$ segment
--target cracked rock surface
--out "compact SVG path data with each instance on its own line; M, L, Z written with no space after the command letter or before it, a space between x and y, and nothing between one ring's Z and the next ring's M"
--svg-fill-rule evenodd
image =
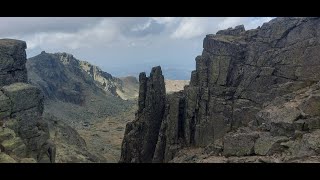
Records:
M27 83L27 71L25 66L26 60L26 43L23 41L8 39L0 39L0 116L1 124L5 123L6 127L3 129L1 126L0 135L0 145L1 149L0 154L0 162L55 162L55 145L50 142L49 131L47 122L42 119L43 107L43 96L40 90L34 86Z

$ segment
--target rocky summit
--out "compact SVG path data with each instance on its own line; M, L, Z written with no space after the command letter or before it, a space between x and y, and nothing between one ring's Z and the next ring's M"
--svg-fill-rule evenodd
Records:
M123 142L120 162L307 162L319 160L320 114L319 102L320 82L320 18L300 18L287 17L276 18L256 29L246 30L243 25L219 31L215 34L209 34L204 38L202 55L196 57L196 70L191 73L190 83L181 91L166 95L160 67L153 68L148 79L144 73L140 74L139 105L135 120L127 125Z
M121 79L114 77L110 74L101 70L100 68L91 64L86 61L77 60L73 55L66 53L47 53L43 51L38 55L28 59L27 64L28 74L30 82L40 87L48 98L53 99L58 99L67 102L78 104L84 103L85 92L84 91L86 85L91 87L95 91L103 90L106 93L125 100L137 98L138 92L135 91L139 83L132 81L131 85L134 87L128 87Z
M45 97L45 114L52 115L68 123L73 127L82 124L90 123L93 119L104 118L107 116L115 115L131 106L131 101L138 96L138 83L133 82L129 85L118 78L114 77L106 72L104 72L99 68L84 61L77 60L73 55L66 53L47 53L43 51L38 55L28 59L26 65L28 72L28 81L39 88L43 93Z
M56 162L60 163L71 162L118 162L120 151L116 143L121 144L118 136L116 142L111 144L108 140L114 131L118 132L111 125L104 129L100 126L97 130L95 124L108 124L106 119L111 119L116 116L136 107L133 100L137 97L139 84L135 77L117 78L95 66L85 61L81 61L77 59L72 55L67 53L48 53L43 51L38 55L28 59L26 64L28 76L28 82L37 87L43 92L44 96L43 104L44 104L43 117L49 124L49 129L50 135L56 147ZM105 151L106 147L111 148Z
M42 115L44 106L43 101L44 97L40 90L36 87L27 83L26 56L25 50L27 47L25 42L23 41L7 39L0 39L0 119L1 123L0 138L0 162L55 162L55 146L50 139L48 126L47 122L43 120Z

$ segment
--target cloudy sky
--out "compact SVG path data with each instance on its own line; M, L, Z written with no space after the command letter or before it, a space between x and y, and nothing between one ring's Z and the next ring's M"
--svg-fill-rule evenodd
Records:
M149 73L152 66L161 65L166 78L175 79L189 79L191 71L195 69L195 57L201 54L202 48L202 42L205 35L215 33L219 30L243 24L246 30L256 28L269 21L273 18L267 17L163 17L66 17L11 17L0 17L0 38L9 38L20 39L26 41L28 47L27 52L28 58L38 54L43 50L50 53L59 52L66 52L72 54L78 59L87 61L99 66L104 70L116 76L136 75L143 70Z

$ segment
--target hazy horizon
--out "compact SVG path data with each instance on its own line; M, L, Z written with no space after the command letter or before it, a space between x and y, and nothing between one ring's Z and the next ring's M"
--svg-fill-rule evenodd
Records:
M27 57L29 58L39 54L43 51L50 53L65 52L72 54L78 59L87 61L98 66L103 70L115 76L137 75L143 71L149 73L152 66L161 65L166 79L189 79L191 71L195 69L195 57L201 54L202 50L202 41L206 34L214 34L219 30L243 24L246 30L256 28L269 21L273 18L267 17L136 17L72 17L0 17L0 38L10 38L23 40L27 42Z

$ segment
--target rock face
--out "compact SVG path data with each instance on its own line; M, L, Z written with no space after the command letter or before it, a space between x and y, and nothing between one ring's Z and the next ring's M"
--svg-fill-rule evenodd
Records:
M118 78L85 61L81 61L72 55L67 53L47 53L43 51L38 55L28 59L26 65L28 72L28 81L39 88L43 93L45 97L44 102L44 111L43 116L49 123L50 136L56 146L56 162L60 163L67 162L114 162L119 160L120 155L119 144L121 145L122 135L114 137L113 125L124 123L122 119L111 125L104 128L104 126L97 127L101 120L107 124L110 119L134 108L136 109L136 105L132 99L137 99L139 84L136 77L130 77ZM85 140L87 143L79 143ZM121 134L119 130L115 132Z
M153 157L154 162L167 162L174 158L179 149L191 147L204 148L218 140L223 140L222 155L230 156L269 155L276 153L289 153L291 157L302 157L303 154L318 155L315 130L319 128L319 116L318 87L317 83L320 79L320 18L288 18L276 18L256 29L245 31L243 26L220 31L215 34L208 35L204 38L202 55L196 57L196 70L191 73L190 85L185 87L183 91L166 97L166 109L163 115L158 116L163 117L155 152L149 152ZM123 160L127 159L127 155L123 153ZM250 128L243 132L242 127ZM140 102L139 109L144 106ZM126 152L132 151L127 148Z
M83 89L82 80L89 83L93 86L94 82L89 80L89 76L84 75L79 67L80 66L79 61L75 60L72 55L64 53L50 54L46 53L43 51L40 55L30 58L27 63L28 73L29 78L31 83L38 86L42 89L43 92L46 97L52 99L56 99L75 104L83 104L85 99ZM65 66L71 67L66 69Z
M110 75L99 68L88 63L77 59L73 55L66 53L47 53L43 51L42 53L34 57L28 59L26 65L28 72L28 81L39 88L43 93L45 97L45 108L44 113L52 115L65 122L75 128L76 126L83 127L83 124L88 123L96 119L117 114L130 107L134 102L122 100L116 92L120 92L119 88L126 89L127 86L121 84L123 81ZM132 88L137 90L134 92L138 95L138 83L132 82Z
M49 124L50 136L52 138L53 142L56 146L56 158L55 156L56 163L76 163L83 162L87 163L98 162L106 162L103 157L101 157L89 152L85 141L79 134L77 131L62 121L56 118L51 116L52 117L45 116L45 118Z
M30 82L40 87L46 96L52 99L57 99L76 104L80 104L84 103L85 91L84 93L85 85L86 84L90 86L97 91L97 89L102 90L108 93L126 100L135 98L138 96L137 89L138 84L132 85L135 81L132 81L130 88L121 79L114 77L110 74L101 70L100 68L85 61L81 61L77 59L72 55L67 53L57 53L51 54L43 51L42 53L34 57L28 59L27 64L28 74Z
M223 155L226 156L245 156L254 154L254 147L256 139L259 137L257 133L239 133L235 132L237 133L228 133L224 138Z
M138 83L135 77L130 77L118 78L114 77L110 74L101 70L98 66L91 65L91 64L85 61L80 61L79 60L81 69L82 69L89 74L88 75L92 77L97 84L105 91L110 92L114 95L119 97L125 100L132 99L134 99L138 97L138 91L137 93L138 87Z
M26 62L26 43L22 41L6 39L0 39L0 63L1 69L0 74L0 120L7 125L0 133L0 144L3 148L4 153L9 155L18 162L23 158L33 158L40 162L54 162L55 152L55 146L50 142L49 135L48 124L42 119L43 107L43 96L40 90L34 86L27 84L27 73L25 64ZM6 157L4 154L2 157Z
M27 72L25 64L26 62L26 54L25 50L27 47L25 42L23 41L8 39L1 39L0 44L0 51L1 57L0 62L0 87L11 84L17 82L27 82Z
M153 68L150 74L150 77L146 77L146 73L141 73L139 76L139 82L140 82L138 103L139 105L137 113L134 121L126 125L125 136L123 142L120 162L152 162L158 139L158 135L165 110L166 95L164 79L161 69L159 66Z

